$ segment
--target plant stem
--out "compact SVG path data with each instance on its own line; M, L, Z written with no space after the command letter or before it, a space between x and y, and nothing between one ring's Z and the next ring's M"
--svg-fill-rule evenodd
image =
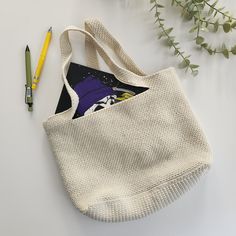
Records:
M160 27L162 31L165 35L168 39L169 38L169 34L166 31L164 27L162 21L161 23L161 19L158 13L158 5L156 0L154 1L155 7L155 12L156 10L155 14L156 12L157 22L158 22ZM189 62L187 59L174 43L171 44L171 45L175 50L177 52L177 56L178 54L188 66ZM192 71L193 74L194 71L190 66L190 70Z
M200 22L212 25L215 25L215 23L210 21L205 20L201 18L196 17L198 16L193 15L194 19L197 20L202 21ZM180 4L182 3L176 0L174 0L177 6L180 6L183 10L184 11L188 14L190 15L191 12L186 8L185 9L184 5ZM223 26L223 24L221 23L219 23L219 26Z
M215 51L215 53L217 53L220 54L218 53L222 54L224 52L220 51ZM232 51L230 50L227 51L230 53L232 53Z
M236 20L236 18L232 17L221 11L214 6L209 3L205 0L204 1L204 3L209 6L209 7L213 9L217 12L224 16L225 17L229 18L227 19L232 19Z
M197 4L193 3L197 10L198 18L200 21L201 17L200 12ZM198 21L197 34L197 38L199 36L200 28L200 24Z

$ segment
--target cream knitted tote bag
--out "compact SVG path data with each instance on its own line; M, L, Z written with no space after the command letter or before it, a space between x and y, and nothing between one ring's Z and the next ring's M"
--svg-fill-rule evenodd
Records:
M145 216L169 204L179 197L195 183L204 172L208 169L211 162L211 152L205 136L197 121L185 96L174 68L167 68L151 75L147 75L139 69L118 43L98 20L90 20L86 22L85 30L74 27L68 27L62 34L60 40L62 59L62 76L67 90L71 98L72 107L64 112L51 116L43 123L67 190L74 204L82 213L95 219L110 222L123 221L135 219ZM149 87L146 91L124 101L82 117L72 119L79 102L79 98L67 81L66 75L72 54L72 49L69 38L70 31L83 33L86 37L86 44L89 66L98 67L96 49L118 80L136 86ZM104 48L104 43L108 45L115 53L125 68L118 65L114 60L109 57L107 52Z

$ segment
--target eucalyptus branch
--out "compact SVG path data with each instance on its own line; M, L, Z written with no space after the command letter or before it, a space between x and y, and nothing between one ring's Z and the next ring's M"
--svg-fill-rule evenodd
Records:
M228 11L226 12L221 11L226 7L216 8L216 6L218 2L218 0L214 1L214 3L212 4L209 3L209 0L196 0L199 2L204 2L204 4L206 4L209 8L210 6L209 14L213 14L215 10L215 16L218 12L219 13L225 18L225 17L229 19L231 22L232 18L234 20L236 20L236 18L233 17L227 14L229 13Z
M202 14L204 8L204 4L201 3L201 0L186 0L184 5L182 0L172 0L172 5L175 5L181 8L183 12L187 15L187 19L191 21L193 17L195 23L200 22L201 26L202 27L204 23L204 27L208 29L210 27L208 26L213 26L213 28L214 32L218 31L219 27L222 27L225 33L228 33L230 30L235 29L236 29L236 21L230 23L229 21L222 23L219 22L219 19L215 19L214 21L215 15L215 13L212 19L211 17L211 13L208 17L210 17L208 19L204 16L201 15L201 12ZM189 31L192 32L199 28L196 26L195 26ZM194 10L188 7L192 5L198 9L194 11ZM198 8L201 6L202 10ZM234 19L236 18L231 18Z
M198 70L197 69L199 66L195 64L191 64L190 59L190 55L186 56L185 56L183 51L180 50L179 44L180 43L175 41L175 37L170 35L171 31L172 33L173 28L167 28L166 30L164 23L165 20L160 17L161 13L160 14L159 8L164 8L164 6L158 3L157 0L151 0L150 2L154 4L154 5L151 9L151 10L155 9L155 15L156 19L155 23L158 23L161 30L162 31L160 35L159 34L159 39L163 37L164 37L167 39L167 43L169 47L174 49L174 55L176 55L182 58L182 62L178 65L182 68L186 68L186 72L189 68L190 69L193 76L195 76L198 74Z
M205 18L200 18L200 17L198 18L195 14L182 4L182 2L177 0L172 0L172 5L177 4L175 5L181 7L183 12L187 14L189 16L189 20L191 20L193 17L195 21L199 20L199 21L208 25L213 25L214 27L215 23L215 22L210 21L203 19ZM223 26L223 24L219 23L219 26Z
M217 32L220 26L226 34L227 33L235 29L236 29L236 18L230 15L228 11L223 11L226 7L217 7L218 0L214 0L214 2L210 4L210 0L171 0L171 6L175 5L181 8L182 12L181 16L193 21L193 25L192 26L188 33L192 33L196 31L196 37L194 38L195 44L201 48L209 53L210 55L221 54L226 58L229 58L230 54L236 55L236 44L233 46L228 46L223 43L220 47L212 47L205 39L202 35L201 31L208 31L213 25L213 32ZM173 28L174 27L168 28L164 25L165 19L161 18L161 10L165 7L159 3L159 0L150 0L151 4L153 4L151 11L155 9L155 15L156 21L154 22L158 24L161 31L159 38L164 37L169 47L174 49L174 54L182 59L179 67L186 68L186 70L190 69L193 75L197 75L199 65L191 64L190 59L190 55L185 56L185 52L182 51L179 46L179 42L176 42L175 37L171 35ZM220 17L216 15L222 15Z
M197 4L196 5L194 1L193 4L196 9L197 14L198 18L198 20L197 24L198 22L197 27L197 36L195 37L199 37L200 29L201 25L200 21L201 23L200 19L201 21L201 16L200 11Z
M226 45L224 44L219 48L212 48L205 40L200 34L200 29L202 26L203 21L202 18L201 14L204 9L204 3L202 6L202 2L204 2L204 0L187 0L187 3L184 5L182 5L180 0L172 0L172 5L174 1L175 2L179 3L184 7L185 7L188 12L194 17L194 22L196 25L189 31L191 32L195 32L193 31L197 30L195 41L196 44L201 46L201 48L205 49L210 55L219 54L221 54L228 58L230 53L234 55L235 55L236 51L236 46L231 47L231 49L228 49ZM224 32L228 33L231 29L235 28L236 24L235 22L232 23L228 21L227 21L222 25ZM217 31L220 24L217 19L214 25L215 32ZM191 8L191 12L188 7L189 5L193 5L192 10ZM213 7L217 4L218 1L215 1ZM200 5L202 8L201 10L199 7ZM219 9L215 8L219 11L222 11ZM208 26L209 22L208 23L206 26ZM215 18L216 14L214 14ZM212 12L209 13L212 14Z
M210 55L218 54L222 54L224 57L228 59L229 57L230 52L231 54L236 55L236 45L231 47L230 48L230 49L223 43L221 47L219 48L215 48L213 49L209 44L205 42L203 37L199 36L198 39L199 40L198 43L196 38L196 43L201 46L201 48L205 49Z

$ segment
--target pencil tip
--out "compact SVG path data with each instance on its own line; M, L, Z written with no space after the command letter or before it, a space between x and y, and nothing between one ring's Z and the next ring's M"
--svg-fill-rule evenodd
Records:
M52 31L52 27L50 27L48 31L51 32Z
M26 51L29 51L29 46L27 44L26 49Z

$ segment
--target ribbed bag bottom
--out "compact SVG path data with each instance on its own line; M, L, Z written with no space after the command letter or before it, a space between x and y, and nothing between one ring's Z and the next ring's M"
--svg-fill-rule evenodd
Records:
M185 193L190 187L196 183L202 174L206 172L209 168L209 164L203 164L201 163L196 165L190 170L184 172L179 176L171 180L165 182L146 191L130 196L123 197L118 199L105 201L89 206L87 210L83 211L82 213L96 220L107 222L117 222L128 221L138 219L148 215L168 205L177 199Z

